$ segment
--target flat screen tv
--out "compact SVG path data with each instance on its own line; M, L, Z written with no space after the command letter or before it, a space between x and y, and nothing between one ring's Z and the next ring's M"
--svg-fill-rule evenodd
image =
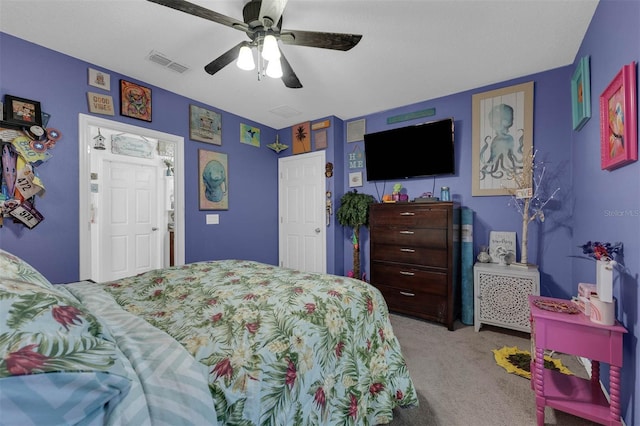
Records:
M365 162L367 181L381 181L454 174L455 170L454 139L454 118L448 118L440 120L373 133L364 134Z

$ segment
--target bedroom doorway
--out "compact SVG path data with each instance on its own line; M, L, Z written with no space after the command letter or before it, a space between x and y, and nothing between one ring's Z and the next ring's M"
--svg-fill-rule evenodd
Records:
M326 205L325 150L281 158L278 161L279 225L279 265L308 272L319 272L326 273Z
M149 269L184 264L184 165L183 153L184 141L183 137L86 115L80 113L79 120L80 280L105 281L139 273Z

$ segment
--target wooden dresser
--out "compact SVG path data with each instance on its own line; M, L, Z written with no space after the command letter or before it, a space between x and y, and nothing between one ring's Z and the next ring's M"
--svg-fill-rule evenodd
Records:
M370 244L371 284L381 291L390 310L441 323L451 330L460 310L460 253L459 222L460 208L452 202L430 202L426 203L384 203L371 205L369 218Z

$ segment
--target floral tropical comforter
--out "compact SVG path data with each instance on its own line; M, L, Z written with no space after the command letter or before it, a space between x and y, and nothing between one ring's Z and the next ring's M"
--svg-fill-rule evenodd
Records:
M389 423L394 407L418 405L417 395L398 343L389 321L387 306L377 289L359 280L324 274L306 273L251 261L225 260L199 263L153 271L100 285L126 310L142 318L180 342L195 359L207 366L209 384L219 422L223 424L246 425L368 425Z

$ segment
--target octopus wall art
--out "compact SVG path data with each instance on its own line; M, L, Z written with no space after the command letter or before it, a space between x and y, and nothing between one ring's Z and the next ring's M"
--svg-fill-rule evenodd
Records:
M473 195L509 195L508 190L517 187L514 177L522 173L525 154L531 150L533 91L533 82L473 95L473 170L474 176Z

